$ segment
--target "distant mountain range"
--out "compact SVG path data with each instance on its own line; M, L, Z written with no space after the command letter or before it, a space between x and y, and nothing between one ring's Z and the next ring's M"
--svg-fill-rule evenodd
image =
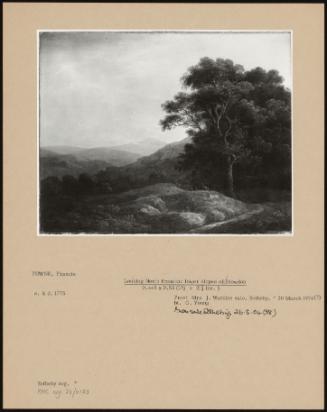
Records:
M149 154L153 153L167 144L161 140L149 138L138 142L125 144L116 146L113 146L113 149L121 150L130 152L138 154L142 156L151 155Z
M56 176L61 177L66 174L77 176L82 173L94 174L101 170L108 169L112 170L115 169L115 174L119 173L128 176L133 175L136 177L147 179L152 175L161 175L165 178L169 176L178 174L175 168L176 160L178 156L184 149L185 144L190 142L190 137L180 141L165 145L162 141L154 139L146 139L139 142L110 147L105 147L87 148L68 146L47 146L40 149L40 174L42 179L48 176Z
M53 156L54 154L67 155L74 155L86 149L82 147L71 146L65 145L59 145L57 146L45 146L40 148L40 155L43 156Z
M86 148L76 146L62 145L54 146L56 145L41 147L42 155L50 155L53 153L65 155L72 155L83 160L107 160L107 157L114 158L120 155L123 156L126 152L139 157L149 155L167 144L159 139L148 138L137 142L133 142L120 145Z

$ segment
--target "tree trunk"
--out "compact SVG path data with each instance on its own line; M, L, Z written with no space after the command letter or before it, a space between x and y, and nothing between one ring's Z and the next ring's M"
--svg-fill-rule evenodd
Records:
M227 167L227 190L228 196L235 198L236 197L234 189L234 181L233 172L234 160L230 157L228 158Z

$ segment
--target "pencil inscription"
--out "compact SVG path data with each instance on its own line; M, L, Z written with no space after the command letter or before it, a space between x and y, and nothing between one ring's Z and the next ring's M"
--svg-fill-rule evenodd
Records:
M66 397L75 398L73 397L89 395L91 390L80 385L78 381L74 380L73 382L63 381L41 380L37 382L37 394L41 396L50 396L58 399Z

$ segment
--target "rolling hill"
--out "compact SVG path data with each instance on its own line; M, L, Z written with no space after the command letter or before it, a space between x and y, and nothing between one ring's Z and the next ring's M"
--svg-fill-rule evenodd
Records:
M74 155L84 150L84 148L82 147L73 146L65 145L55 145L51 146L44 146L40 148L40 155L44 156L47 155L59 154L60 155Z
M110 166L123 166L133 162L140 157L140 155L126 151L114 149L106 147L92 148L89 149L66 146L51 146L40 149L40 173L41 179L51 176L61 177L67 174L77 177L80 173L86 173L92 175Z
M108 175L116 177L120 176L131 177L135 180L139 180L147 184L153 179L165 182L170 181L177 181L182 175L176 168L176 161L179 154L183 152L185 144L190 142L190 137L180 141L168 144L146 156L126 150L122 150L122 147L132 149L150 151L156 146L161 145L162 147L163 142L153 139L146 139L138 143L113 147L84 148L68 146L47 146L40 149L40 172L41 178L52 176L61 177L66 174L70 174L77 177L81 173L95 174L101 170L107 169Z
M116 178L120 176L122 177L129 178L133 181L141 183L145 185L157 182L163 182L178 183L184 180L187 174L176 169L177 161L178 156L184 151L185 144L190 143L192 139L188 138L184 139L167 145L148 156L144 156L132 163L122 167L114 168L109 167L106 169L109 176Z
M39 169L41 180L50 176L62 177L65 175L71 175L77 178L80 174L85 173L93 175L111 165L107 162L99 160L90 160L82 161L77 159L71 155L63 155L52 153L47 152L40 156Z
M249 204L226 196L216 191L202 190L185 190L173 184L167 183L160 183L139 188L112 195L88 196L78 199L53 198L47 205L43 204L41 215L41 231L48 233L154 233L204 234L217 233L266 233L287 232L291 227L290 203L272 204Z

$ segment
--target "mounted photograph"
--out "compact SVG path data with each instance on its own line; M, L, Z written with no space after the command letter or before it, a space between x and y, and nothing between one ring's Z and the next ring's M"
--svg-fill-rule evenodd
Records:
M291 235L292 231L292 37L291 31L72 31L38 31L38 234L46 235Z

